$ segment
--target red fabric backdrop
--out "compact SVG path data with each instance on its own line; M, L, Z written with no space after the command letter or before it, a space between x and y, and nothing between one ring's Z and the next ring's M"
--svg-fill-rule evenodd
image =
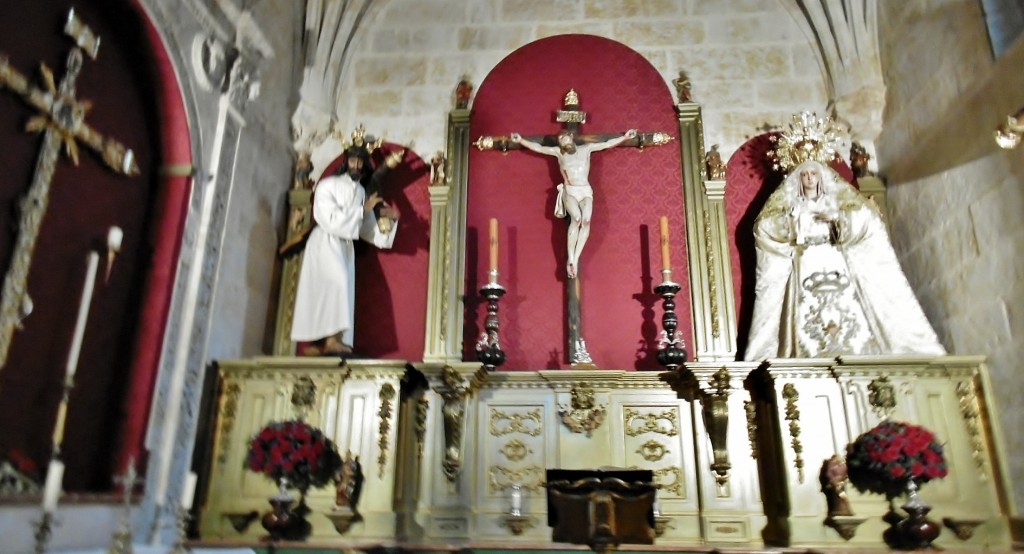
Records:
M768 133L757 136L745 143L733 154L727 165L725 207L730 248L730 254L738 324L737 358L742 358L752 318L756 269L756 258L753 234L754 221L767 200L784 178L782 173L773 169L767 154L774 145L770 138L778 133ZM854 182L852 171L843 161L831 164L846 180Z
M357 355L361 357L417 361L423 358L429 257L430 205L428 186L429 166L411 150L407 150L401 165L390 171L384 178L382 196L387 203L398 209L400 215L399 226L392 249L380 250L362 241L356 241L356 298L353 347ZM385 144L372 155L375 168L387 154L401 147L393 144ZM322 176L334 175L345 161L336 157L325 169Z
M608 369L657 369L655 342L661 319L661 298L653 293L653 286L661 282L658 217L669 216L674 280L684 285L676 304L686 342L692 342L678 126L672 94L654 67L642 56L617 42L590 35L561 35L536 41L515 51L496 66L481 85L473 104L471 137L519 132L525 136L556 133L562 126L553 119L568 89L575 89L588 116L581 133L621 133L631 128L670 133L677 140L662 147L610 149L593 154L590 178L595 194L592 230L581 259L583 336L597 366ZM568 368L565 275L567 222L553 216L556 183L561 182L555 158L517 149L506 154L473 149L470 154L464 358L475 360L474 345L481 332L486 313L477 292L486 279L488 219L499 218L500 281L509 291L500 304L502 346L507 352L507 371Z

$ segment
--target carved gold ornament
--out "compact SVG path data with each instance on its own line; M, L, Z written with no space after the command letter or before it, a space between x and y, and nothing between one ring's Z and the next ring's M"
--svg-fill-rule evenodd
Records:
M238 413L238 401L241 394L241 387L237 382L231 381L225 381L223 385L224 393L221 400L222 404L220 411L221 417L219 434L220 438L218 442L220 446L220 450L217 457L218 463L222 464L226 463L228 456L228 447L232 444L231 437Z
M776 136L770 138L776 145L769 153L769 157L773 162L773 168L787 173L805 161L814 160L827 165L837 156L837 148L840 143L840 132L831 117L818 117L815 113L804 111L792 116L790 123Z
M671 437L678 435L679 431L677 419L677 412L673 409L663 411L660 413L641 413L640 411L630 408L625 408L624 413L625 435L633 437L646 433L656 433L665 435ZM663 421L667 423L667 427L659 425L659 421Z
M802 444L799 438L801 432L799 422L800 414L797 405L799 394L795 386L791 383L787 383L783 388L782 395L786 402L785 413L785 418L789 423L788 428L791 439L791 443L795 456L794 464L798 474L798 479L800 483L804 483L804 462L802 458Z
M895 390L892 384L886 376L882 376L871 381L868 385L868 401L874 412L879 418L884 419L890 417L896 406L897 402Z
M986 467L984 437L982 428L977 400L972 384L968 381L960 381L956 387L956 391L962 416L971 445L971 451L979 476L983 481L988 479Z
M516 439L514 439L504 445L500 450L503 455L509 460L513 462L521 461L526 458L526 456L532 452L523 442Z
M380 406L378 413L380 420L378 445L379 449L378 464L378 477L383 478L385 468L387 461L390 427L390 420L392 412L392 401L396 394L394 386L390 383L385 383L379 392Z
M574 433L585 433L587 437L591 436L593 431L600 427L607 413L606 406L597 405L594 392L592 388L582 383L577 383L571 390L571 407L560 406L559 415L563 423Z
M758 456L757 429L756 412L756 407L752 401L744 401L744 410L746 414L748 437L751 450L751 457L756 460Z
M652 439L644 443L636 452L640 454L644 459L650 462L660 461L668 452L664 445Z
M537 465L532 465L519 469L494 465L489 468L489 490L493 493L499 493L509 488L514 484L519 484L523 491L540 492L545 484L545 469Z
M489 433L493 436L497 437L515 433L525 434L532 437L539 436L543 430L541 413L540 409L535 409L525 413L507 413L500 410L492 409L491 411L489 425Z

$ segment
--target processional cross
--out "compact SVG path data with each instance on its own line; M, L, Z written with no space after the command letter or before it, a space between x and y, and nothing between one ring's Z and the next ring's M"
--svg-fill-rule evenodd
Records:
M597 367L587 350L581 323L581 268L573 265L566 281L569 327L567 350L573 369L589 369ZM579 126L586 122L586 112L580 109L578 94L571 89L565 96L562 109L555 111L555 121L563 124L563 133L568 131L574 136L576 145L600 143L623 137L615 134L579 134ZM643 149L648 146L660 146L674 139L671 135L661 132L637 132L635 138L627 138L612 146L631 146ZM505 153L510 149L524 148L509 136L482 136L474 144L481 150L500 150ZM558 148L559 144L559 135L522 136L524 142L531 142L541 146ZM569 183L562 183L567 187Z
M52 71L43 63L40 69L46 89L32 87L25 76L9 65L7 58L0 54L0 88L10 88L41 113L28 120L26 131L43 133L43 144L38 157L31 185L19 206L19 229L11 264L5 276L0 299L0 368L5 366L14 331L30 310L31 300L26 289L28 274L43 217L47 208L52 180L61 146L77 166L78 162L78 140L93 149L112 170L129 176L140 173L132 151L121 144L100 134L84 121L92 102L75 99L75 83L82 66L84 53L94 60L97 56L100 40L77 16L72 8L65 23L64 32L76 42L66 58L66 72L57 86Z

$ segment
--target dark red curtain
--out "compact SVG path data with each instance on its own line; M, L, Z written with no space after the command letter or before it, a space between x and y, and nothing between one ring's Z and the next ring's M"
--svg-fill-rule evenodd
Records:
M588 113L582 133L621 133L631 128L669 133L678 139L669 145L644 149L618 148L593 153L590 177L595 196L592 230L581 259L583 334L596 365L609 369L657 369L655 342L661 319L661 300L652 290L660 281L659 216L669 216L674 280L683 285L677 308L686 342L692 343L678 126L672 95L659 73L642 55L613 40L587 35L562 35L535 41L512 53L496 66L481 85L472 106L471 138L519 132L526 136L556 133L562 126L553 119L569 89L577 90L582 110ZM477 292L486 279L488 219L500 219L500 281L509 291L500 303L502 345L509 357L503 368L511 371L567 368L566 261L567 223L553 216L556 183L561 182L555 158L518 150L507 153L472 150L470 156L464 357L475 360L474 345L481 332L485 311Z
M53 427L90 250L101 252L100 274L96 285L70 405L62 456L67 466L64 488L71 492L109 489L122 441L119 436L125 417L145 418L145 412L122 412L142 320L140 312L146 293L146 275L153 270L155 246L151 229L158 215L161 130L158 119L159 98L145 23L128 1L96 0L87 3L62 0L9 0L0 19L0 55L6 56L12 66L40 87L39 63L50 66L58 83L65 73L65 60L73 42L62 31L70 7L102 40L97 60L85 59L76 87L78 98L93 103L85 119L95 130L133 149L142 175L128 177L109 171L96 154L81 144L78 167L61 153L28 280L28 290L36 307L15 335L7 363L0 371L0 456L22 451L41 467L50 456ZM0 267L9 268L18 226L17 202L29 187L41 143L40 136L22 132L26 121L36 113L10 90L0 90L0 192ZM113 263L108 281L104 279L107 257L105 241L109 227L118 226L124 230L123 248Z

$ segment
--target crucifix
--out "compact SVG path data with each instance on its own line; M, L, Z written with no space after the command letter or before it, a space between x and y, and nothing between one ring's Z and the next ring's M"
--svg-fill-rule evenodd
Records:
M31 299L27 290L27 278L40 228L48 203L52 180L61 146L76 166L78 162L78 140L99 154L105 164L115 171L130 176L140 173L132 151L116 141L103 136L84 121L92 102L75 99L75 82L83 64L83 53L93 59L97 57L100 40L77 16L72 8L68 15L63 31L76 42L66 58L66 71L58 86L51 70L43 63L40 68L45 88L41 89L30 85L26 76L11 67L6 57L0 54L0 88L8 87L40 112L27 121L26 131L43 133L43 144L38 156L31 185L19 204L19 227L11 264L5 275L0 298L0 368L5 366L14 332L31 310Z
M563 129L556 135L524 137L514 132L507 137L480 137L475 144L481 150L498 149L504 152L510 149L520 148L555 157L558 161L563 182L557 186L558 192L555 209L555 216L569 218L566 267L569 328L567 350L573 369L597 368L586 348L581 321L581 269L579 259L590 232L590 220L594 199L593 190L589 182L590 152L621 146L634 146L641 148L665 144L673 138L665 132L640 133L632 129L623 134L581 134L578 127L586 121L586 113L580 109L578 93L571 89L564 98L563 109L556 111L555 120L563 125Z

